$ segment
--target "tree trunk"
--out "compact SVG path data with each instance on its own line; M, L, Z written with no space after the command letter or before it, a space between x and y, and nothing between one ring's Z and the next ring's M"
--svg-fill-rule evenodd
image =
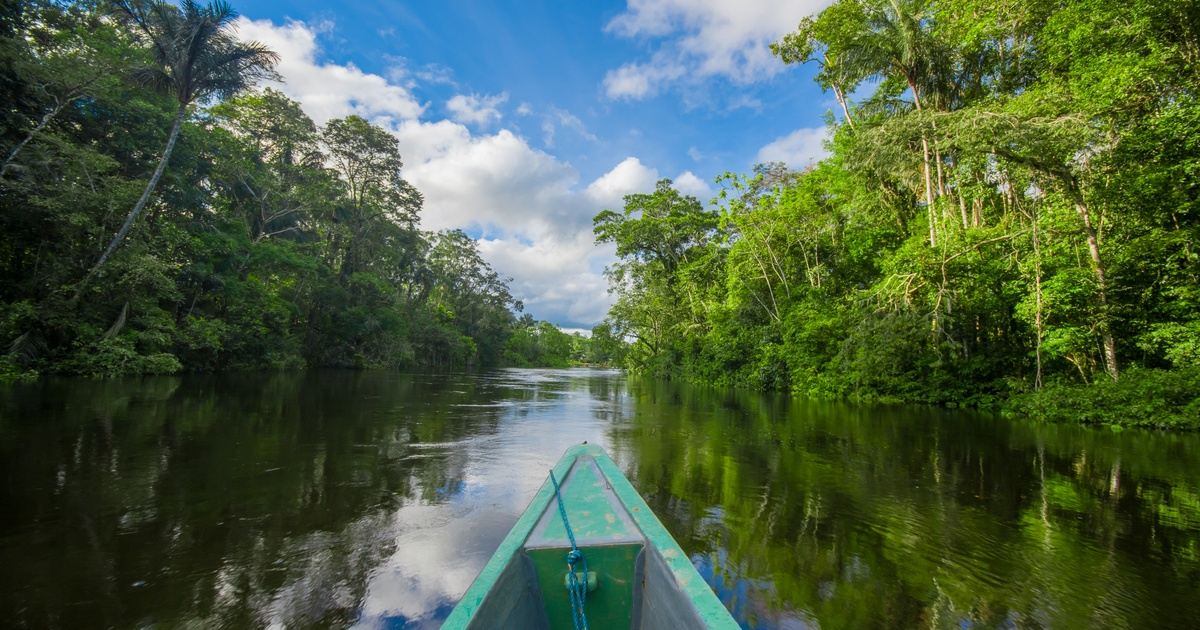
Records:
M844 94L840 86L834 85L833 90L838 103L843 111L846 123L852 128L854 127L854 123L848 108L847 102Z
M930 154L928 142L923 132L922 135L923 163L923 172L927 210L929 221L929 235L931 247L936 247L937 241L936 230L937 220L934 208L932 182L930 170Z
M186 112L187 104L180 104L160 160L145 189L135 205L128 214L120 228L102 254L80 283L75 296L76 300L80 297L87 284L122 243L147 204L164 172L179 135Z
M1105 268L1102 259L1096 231L1091 221L1089 209L1083 201L1076 201L1076 209L1082 219L1093 269L1098 285L1098 293L1097 297L1101 308L1101 315L1099 326L1103 348L1106 371L1113 381L1119 380L1119 367L1107 304Z
M58 113L74 98L68 100L60 101L52 110L44 115L39 122L9 153L5 158L2 166L0 166L0 177L2 177L7 173L11 166L13 161L20 152L37 134L41 132Z
M934 155L937 174L937 188L939 196L946 196L945 176L943 172L942 157L936 142L936 127L935 130Z
M1035 345L1036 370L1035 379L1035 390L1041 390L1043 383L1043 352L1042 348L1044 335L1042 276L1040 241L1038 230L1038 215L1036 205L1032 212L1031 221L1032 242L1034 258L1035 286L1035 330L1036 334Z
M923 165L923 174L925 189L925 195L929 220L930 245L935 248L937 243L936 226L936 217L933 205L933 187L930 162L930 153L929 142L923 129L921 134ZM921 112L922 108L918 90L914 81L910 80L909 86L913 96L916 111Z

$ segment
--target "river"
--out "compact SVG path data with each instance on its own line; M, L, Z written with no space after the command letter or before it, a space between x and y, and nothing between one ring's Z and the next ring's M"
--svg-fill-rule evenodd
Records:
M0 619L15 627L435 627L444 619L567 447L584 440L605 446L742 625L749 628L965 627L1056 628L1186 628L1200 621L1200 436L1037 424L921 407L868 407L637 380L615 371L581 370L506 370L482 375L430 376L338 371L103 380L50 379L30 385L0 387Z

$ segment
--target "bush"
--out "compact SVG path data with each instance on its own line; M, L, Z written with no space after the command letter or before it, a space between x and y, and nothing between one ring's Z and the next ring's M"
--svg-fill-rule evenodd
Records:
M120 336L107 338L86 346L64 363L64 372L94 377L113 377L143 374L172 374L182 370L182 365L174 355L162 352L142 354L137 351L134 343L129 337Z
M1012 397L1004 406L1005 415L1019 415L1050 422L1075 422L1118 426L1184 429L1200 429L1200 369L1163 370L1134 368L1126 371L1116 383L1104 377L1093 384L1052 383L1040 391Z

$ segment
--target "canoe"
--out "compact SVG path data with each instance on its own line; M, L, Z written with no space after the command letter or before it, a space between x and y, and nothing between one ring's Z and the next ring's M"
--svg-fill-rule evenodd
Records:
M567 450L529 505L443 625L444 629L506 628L555 630L587 627L593 630L621 629L648 630L692 628L734 629L739 627L656 516L601 447L584 443Z

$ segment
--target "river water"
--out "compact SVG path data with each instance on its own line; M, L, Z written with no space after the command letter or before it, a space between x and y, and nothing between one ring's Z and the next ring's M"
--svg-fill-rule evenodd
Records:
M1042 425L918 407L867 407L644 381L601 370L508 370L484 375L430 376L340 371L149 378L111 381L57 380L0 389L0 624L21 627L435 627L444 619L567 447L583 440L604 445L736 617L747 628L973 627L1174 628L1200 627L1200 436Z

